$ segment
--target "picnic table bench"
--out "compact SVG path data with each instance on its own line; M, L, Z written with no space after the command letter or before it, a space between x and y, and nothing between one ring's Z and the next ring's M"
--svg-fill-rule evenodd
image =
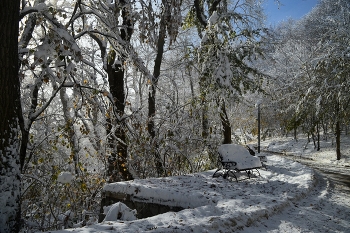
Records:
M242 172L246 172L249 178L251 174L255 171L260 175L260 173L258 169L263 167L261 159L257 156L251 155L249 151L243 146L235 144L224 144L218 147L218 168L213 175L214 178L221 169L223 178L227 178L229 175L233 175L237 182L239 182L235 173Z

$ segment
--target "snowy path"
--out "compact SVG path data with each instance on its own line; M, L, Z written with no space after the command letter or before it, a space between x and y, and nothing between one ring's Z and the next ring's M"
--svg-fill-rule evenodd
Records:
M268 219L262 219L253 226L245 228L240 233L247 232L251 233L260 232L267 232L271 233L284 232L291 232L295 233L300 232L350 232L350 188L346 186L341 185L320 173L316 171L315 175L318 181L314 190L305 198L297 202L291 203L291 207L284 210L280 213L273 216Z
M287 155L289 156L282 156L291 159L302 164L306 165L311 168L321 171L323 173L337 174L341 175L350 176L350 167L349 165L343 166L336 166L325 163L319 163L311 158L312 159L299 156L294 156L291 154Z

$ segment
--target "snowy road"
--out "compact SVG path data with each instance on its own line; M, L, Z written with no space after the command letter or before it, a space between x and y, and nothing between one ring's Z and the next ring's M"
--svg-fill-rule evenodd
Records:
M246 228L240 232L247 232L251 233L260 232L267 232L271 233L284 232L321 232L350 232L350 175L346 174L338 174L332 169L325 169L325 167L319 167L314 163L304 160L299 162L301 162L315 168L315 177L317 182L313 190L306 197L292 203L291 206L285 209L280 213L273 216L268 219L262 219L253 226Z
M322 175L327 177L334 183L345 186L350 188L350 168L349 166L341 167L334 166L330 166L326 164L321 164L309 159L305 159L305 158L292 155L293 154L286 155L283 153L265 151L265 152L282 156L305 165L317 171Z
M299 162L312 168L318 171L323 175L328 177L331 181L339 185L343 185L350 188L350 167L345 167L344 169L340 169L336 167L332 167L315 163L309 160L303 159L296 159L295 161Z

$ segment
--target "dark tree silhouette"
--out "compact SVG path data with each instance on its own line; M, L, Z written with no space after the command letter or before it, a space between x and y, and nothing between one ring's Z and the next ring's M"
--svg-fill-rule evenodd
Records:
M0 233L19 232L20 228L20 174L19 151L19 115L21 114L20 97L20 85L18 77L18 54L19 6L20 2L17 0L2 0L0 3L0 64L0 227Z

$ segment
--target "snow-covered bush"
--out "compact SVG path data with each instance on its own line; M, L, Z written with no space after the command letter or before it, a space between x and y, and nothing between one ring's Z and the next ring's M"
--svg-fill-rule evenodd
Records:
M69 156L65 156L59 155L59 148L56 150L48 145L43 146L37 151L43 154L35 154L31 163L27 166L25 171L22 175L22 207L23 231L30 232L54 230L71 227L75 225L82 226L97 221L100 207L100 191L104 183L103 172L102 175L96 171L85 169L81 166L79 174L74 174L74 167Z
M99 211L100 195L100 191L103 184L103 180L98 174L86 174L82 176L65 183L58 182L60 178L54 174L39 177L23 175L22 215L24 222L24 226L23 230L27 232L45 231L73 227L74 224L86 225L90 220L90 223L97 222ZM54 167L54 173L58 173ZM92 221L94 217L95 221Z

